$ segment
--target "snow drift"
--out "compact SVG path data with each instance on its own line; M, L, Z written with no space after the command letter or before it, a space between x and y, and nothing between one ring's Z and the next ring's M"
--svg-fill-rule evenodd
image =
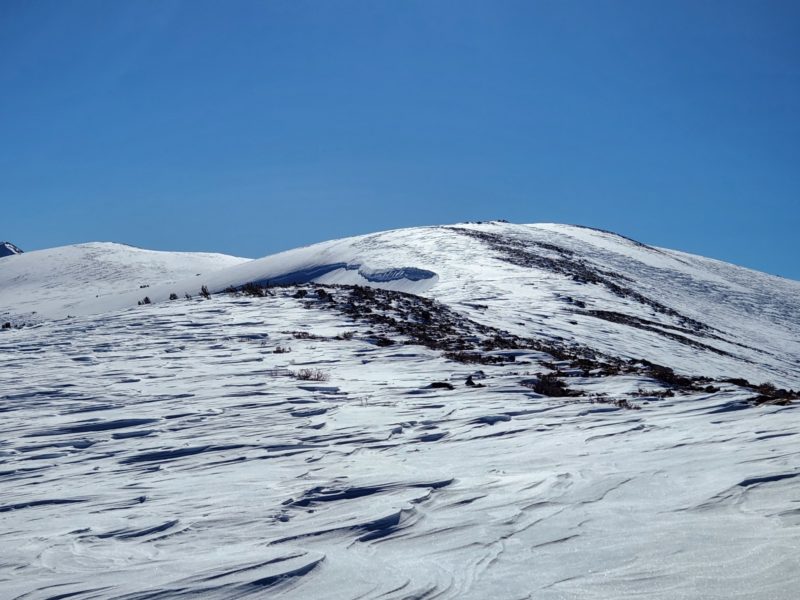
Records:
M224 256L150 252L113 244L85 244L0 259L0 310L10 322L0 330L0 596L4 598L236 598L438 599L533 598L541 600L796 598L800 579L797 446L800 423L797 393L756 385L766 381L798 388L798 283L687 254L646 246L610 233L568 226L485 223L400 230L328 242L252 261ZM299 285L199 297L201 285L216 293L250 283Z

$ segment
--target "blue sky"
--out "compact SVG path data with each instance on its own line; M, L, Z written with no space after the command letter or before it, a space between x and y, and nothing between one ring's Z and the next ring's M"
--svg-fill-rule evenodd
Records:
M254 257L325 239L397 227L501 218L517 222L566 222L602 227L649 243L691 251L800 280L800 3L789 1L455 1L270 1L70 0L36 1L6 0L0 6L0 235L28 250L92 240L120 241L154 249L209 250Z

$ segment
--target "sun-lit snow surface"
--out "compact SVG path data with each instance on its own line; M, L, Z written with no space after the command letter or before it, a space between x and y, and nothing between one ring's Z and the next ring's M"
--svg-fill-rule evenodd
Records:
M192 595L211 598L636 598L796 598L800 578L800 482L797 405L752 407L752 392L721 383L722 391L657 398L658 382L637 376L569 377L569 387L638 403L642 410L627 410L581 398L543 398L521 383L542 370L546 355L520 350L514 364L470 366L447 360L438 352L414 345L377 346L368 326L323 308L324 300L294 298L292 288L258 299L221 295L197 299L201 284L217 291L254 281L362 284L428 295L480 323L551 342L577 342L612 355L648 359L684 372L800 386L800 284L688 254L648 247L608 233L568 226L491 223L401 230L328 242L253 261L213 255L154 253L118 245L89 244L13 256L0 260L0 317L35 325L0 332L0 598L171 598ZM293 375L305 367L323 369L330 381L301 381ZM481 388L466 387L465 379L479 368ZM455 390L426 388L433 381L449 381ZM297 330L322 337L297 340ZM156 304L135 306L147 294Z
M644 245L610 233L567 225L490 223L404 229L321 243L252 261L212 255L153 253L123 246L90 244L25 254L0 262L0 317L37 309L38 316L55 318L112 311L133 306L145 296L159 303L174 293L196 295L204 284L213 292L250 282L362 284L426 295L443 302L477 320L526 336L563 338L618 356L646 359L671 366L679 371L716 377L735 376L759 382L768 380L782 386L800 386L800 282L779 278L710 259ZM637 297L619 295L603 284L583 282L543 265L520 265L508 261L520 257L520 248L539 259L564 259L597 272L610 281L675 311L678 316L660 312ZM507 253L468 233L496 235L509 247ZM640 321L637 326L601 318L591 312L632 317ZM684 317L708 327L702 330L686 323Z
M141 297L147 294L147 286L204 275L249 260L220 254L177 252L157 252L117 243L86 243L8 256L0 264L0 320L4 317L29 321L93 313L105 308L105 303L114 308L114 298L133 290Z
M4 598L241 598L634 598L665 599L796 598L800 575L800 497L797 436L800 420L795 406L746 408L746 393L732 391L662 399L638 398L643 408L635 412L584 400L541 397L519 383L544 357L523 351L512 366L483 366L485 388L467 388L463 382L476 368L455 363L419 346L375 347L365 327L303 304L287 290L265 300L228 296L167 302L99 317L86 317L3 332L0 342L4 365L0 373L0 596ZM653 381L624 376L572 380L569 385L616 395L658 387ZM330 381L300 381L290 375L305 366L324 369ZM451 381L455 390L424 389L430 382ZM298 329L326 339L294 339ZM347 330L356 332L352 339L334 339Z

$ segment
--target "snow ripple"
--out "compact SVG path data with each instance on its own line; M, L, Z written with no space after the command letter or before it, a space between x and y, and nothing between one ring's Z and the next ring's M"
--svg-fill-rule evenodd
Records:
M465 385L475 366L450 362L433 350L411 345L376 346L370 327L312 307L286 290L268 298L216 297L211 300L164 303L100 318L53 322L3 335L4 366L0 373L0 596L7 598L312 598L635 598L795 598L800 577L796 434L800 416L794 405L749 407L746 393L735 389L666 398L642 396L637 412L572 398L545 398L522 384L535 374L541 354L520 350L512 364L482 365L482 389ZM623 396L653 385L651 379L622 375L608 378L572 377L569 385ZM319 384L295 378L305 364L325 369L331 380Z

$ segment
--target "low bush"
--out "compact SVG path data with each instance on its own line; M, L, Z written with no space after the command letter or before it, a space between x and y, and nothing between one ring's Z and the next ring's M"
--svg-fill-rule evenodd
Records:
M638 405L634 404L630 402L626 399L617 399L612 403L619 408L631 410L639 410L642 408Z
M485 384L481 383L476 383L474 380L473 375L469 375L465 381L465 385L468 387L481 388L486 387Z
M448 382L437 381L432 383L427 386L428 389L444 389L451 390L455 389L453 385Z
M792 403L792 401L800 399L800 393L796 392L792 390L780 389L769 383L764 383L753 387L753 390L759 394L750 401L757 405L768 404L784 406Z
M569 389L565 383L555 374L544 374L530 384L524 384L532 388L536 393L551 397L569 397L583 395L578 391Z
M503 364L509 362L514 362L514 356L505 357L497 355L489 355L478 352L471 352L459 351L457 352L446 352L445 357L451 360L462 363L489 364Z
M268 293L265 287L255 283L250 282L246 284L238 290L245 295L255 297L264 297L268 295Z
M315 381L322 382L330 380L330 375L326 372L319 369L311 369L305 368L295 372L295 377L300 380L309 381Z
M670 389L666 390L650 390L640 387L633 395L639 397L647 397L666 398L670 398L675 396L674 391Z
M374 340L375 345L382 347L386 347L394 345L394 341L389 338L385 336L377 336Z
M325 338L321 336L309 332L303 331L292 331L290 332L283 332L291 334L293 338L297 339L312 340L324 340Z

